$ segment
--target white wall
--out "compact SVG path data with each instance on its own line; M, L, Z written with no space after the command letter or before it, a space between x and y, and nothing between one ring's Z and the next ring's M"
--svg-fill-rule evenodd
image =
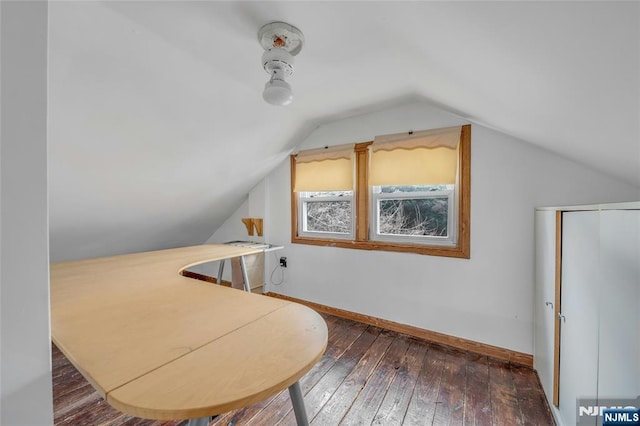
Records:
M223 243L236 240L245 241L263 242L268 241L267 237L269 228L269 224L267 218L267 213L268 178L265 178L249 192L247 198L243 203L205 243ZM241 220L243 218L263 218L263 236L252 235L248 235L246 227ZM217 278L219 262L212 262L195 266L189 269L189 270ZM229 262L226 263L223 278L224 280L231 281L231 267Z
M289 161L285 161L269 175L267 200L269 223L268 243L286 246L278 255L287 256L289 263L283 284L268 290L311 301L527 353L532 353L532 310L534 286L534 206L546 205L594 203L640 199L640 190L527 143L478 125L472 125L471 259L467 260L411 254L310 246L290 243L290 188ZM300 149L371 140L375 135L456 125L468 123L457 116L424 103L414 103L321 126L300 144ZM267 271L272 270L274 259L267 257Z
M249 203L246 199L242 204L230 217L226 219L224 223L205 243L223 243L238 240L248 240L247 230L241 220L241 218L249 217ZM217 277L218 273L218 268L219 262L210 262L191 267L189 270L195 272L213 277ZM225 265L223 280L231 281L231 265L228 261Z
M53 424L49 319L47 185L46 107L47 85L47 2L5 2L0 4L1 16L1 98L0 190L0 295L1 340L0 383L0 422L3 426L24 425L44 425Z
M268 223L263 223L263 236L247 234L247 229L242 222L242 218L248 217L265 219L267 215L267 197L269 193L268 184L269 179L265 178L253 188L249 192L247 199L242 204L224 223L205 243L225 243L231 241L254 241L262 243L268 241L267 236L269 231L269 227ZM213 277L218 277L218 262L212 262L193 266L188 270ZM227 262L222 277L224 280L231 281L231 264Z

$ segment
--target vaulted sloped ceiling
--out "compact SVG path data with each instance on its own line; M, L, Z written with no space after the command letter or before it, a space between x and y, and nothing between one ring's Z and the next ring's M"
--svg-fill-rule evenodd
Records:
M323 123L409 101L424 100L439 105L470 120L531 142L640 187L640 2L205 2L98 2L50 2L49 50L49 168L51 255L53 261L203 243L247 195L248 190L289 154L310 130ZM279 19L300 27L307 41L298 58L292 83L295 95L293 104L284 108L267 105L260 96L268 76L261 68L257 31L263 24Z

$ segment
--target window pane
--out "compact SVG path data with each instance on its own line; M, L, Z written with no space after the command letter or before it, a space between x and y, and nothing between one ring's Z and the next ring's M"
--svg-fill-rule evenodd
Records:
M449 205L448 198L444 197L440 198L398 199L384 199L379 201L379 234L406 235L418 235L442 237L448 237L448 213Z
M304 203L306 208L305 225L305 232L322 232L343 233L347 234L351 233L352 221L352 205L351 201L308 201Z

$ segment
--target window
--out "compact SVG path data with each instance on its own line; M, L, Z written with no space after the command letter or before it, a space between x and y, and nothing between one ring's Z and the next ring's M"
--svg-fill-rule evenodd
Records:
M406 134L376 137L373 142L336 146L301 152L291 157L292 189L292 242L317 245L326 245L359 249L397 251L454 257L469 258L470 240L470 125L453 128L446 128Z
M300 224L299 235L310 237L353 239L354 220L353 195L353 191L322 191L318 192L303 192L299 193L299 213L298 223Z
M454 210L455 202L454 197L455 185L431 185L427 186L413 185L406 186L372 186L372 224L370 237L374 240L389 241L431 245L454 246L455 242L456 231Z

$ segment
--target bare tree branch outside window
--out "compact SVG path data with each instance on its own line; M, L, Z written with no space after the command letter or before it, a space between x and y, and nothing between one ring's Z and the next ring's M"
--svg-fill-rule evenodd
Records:
M327 191L325 192L311 192L303 193L306 199L305 204L306 213L305 220L305 231L310 232L319 232L342 233L347 234L351 233L352 223L352 203L350 199L342 201L340 197L351 198L353 191Z
M448 197L425 197L425 194L433 193L437 191L446 191L450 188L446 185L409 185L405 186L382 186L374 188L378 193L386 196L379 200L379 234L396 235L448 237L448 216L450 207ZM398 198L389 197L389 194L398 194ZM415 192L416 198L411 197Z
M351 229L351 203L347 201L315 201L313 202L307 202L306 230L313 232L324 232L349 233Z
M392 235L447 237L448 233L449 198L437 196L425 198L424 193L447 190L447 185L415 186L388 186L376 187L376 191L382 194L399 194L398 198L387 198L379 200L379 234ZM340 197L351 197L353 192L343 191L313 192L304 193L305 199L305 231L309 232L350 233L352 229L352 204L350 200L341 201ZM416 192L416 198L411 198L406 195Z
M448 226L448 198L430 198L428 199L418 199L380 200L379 233L384 234L437 236L446 237Z

